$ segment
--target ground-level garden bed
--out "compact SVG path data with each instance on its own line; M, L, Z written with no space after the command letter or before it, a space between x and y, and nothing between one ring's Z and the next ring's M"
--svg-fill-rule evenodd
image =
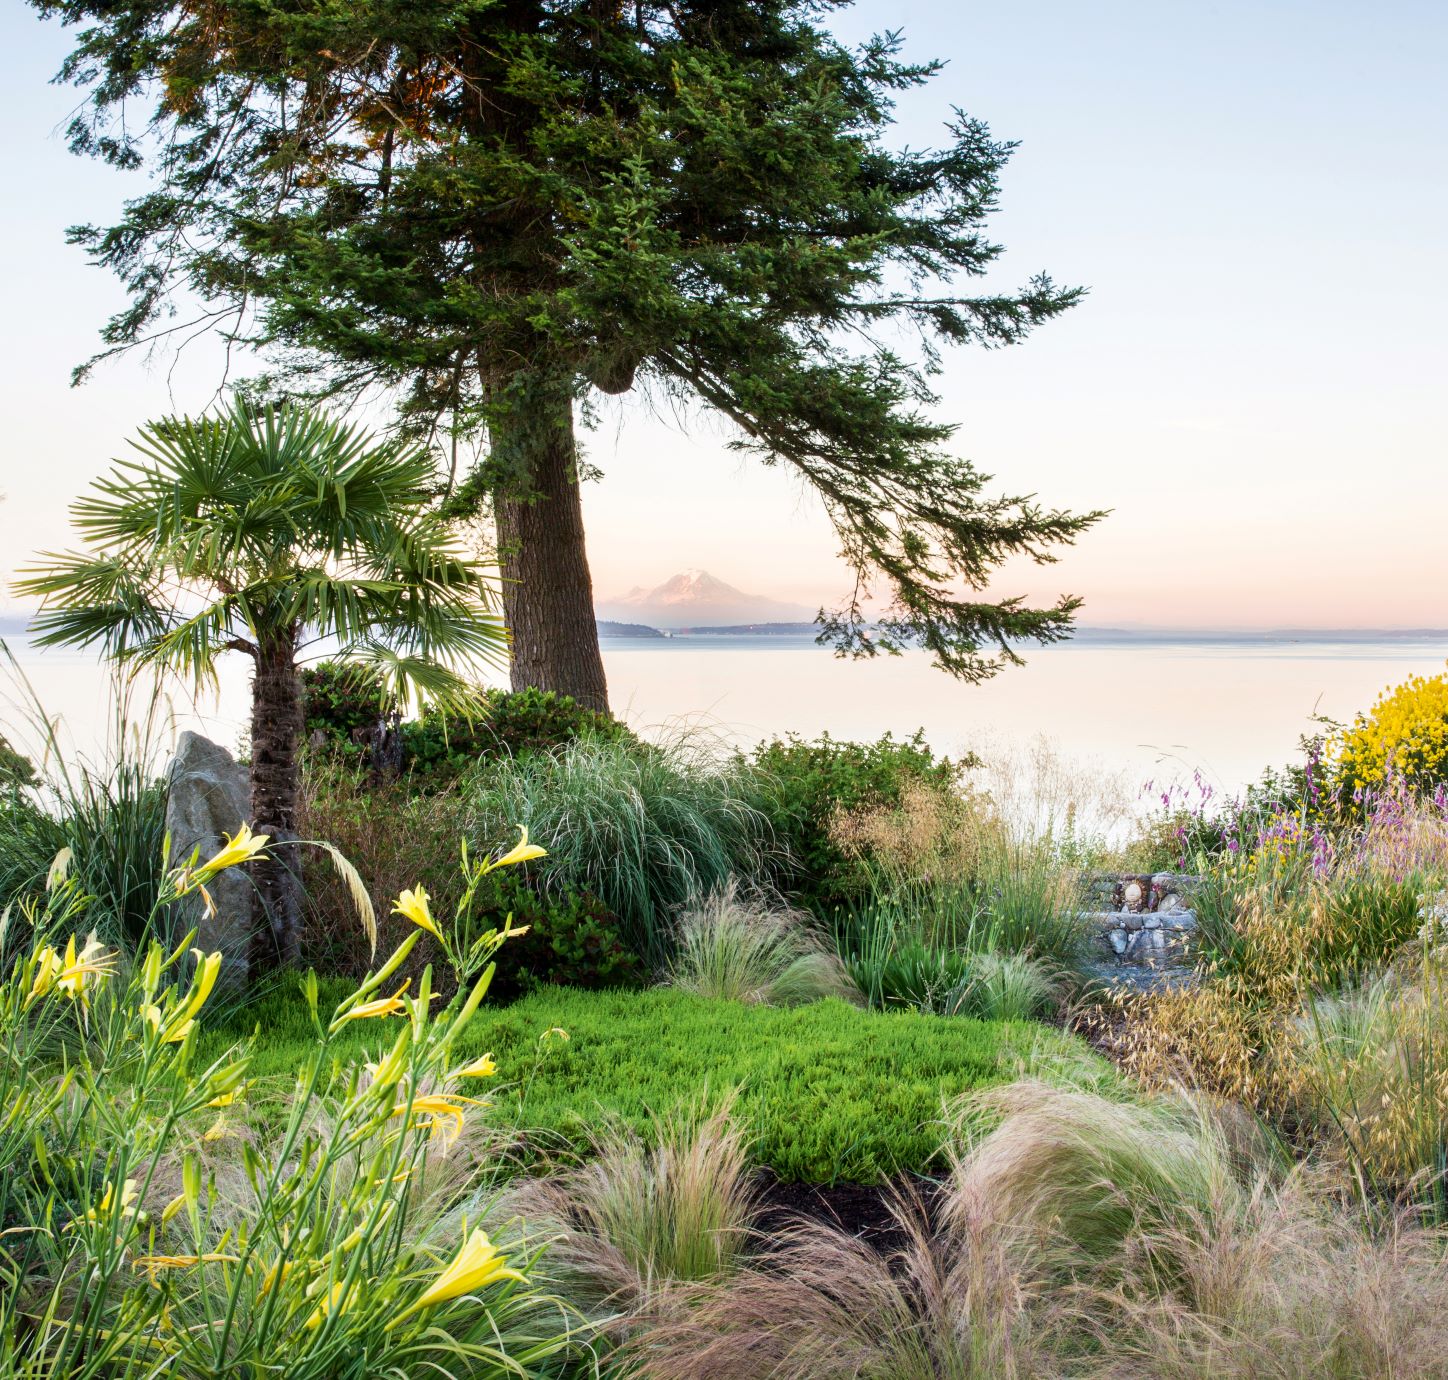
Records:
M493 1055L499 1068L492 1116L522 1132L531 1157L585 1150L597 1130L609 1124L644 1134L654 1117L734 1097L734 1119L749 1141L751 1159L787 1183L878 1183L899 1173L928 1171L939 1160L943 1108L964 1094L1037 1068L1069 1065L1110 1078L1109 1067L1073 1035L1036 1024L865 1010L835 999L789 1009L711 1000L664 987L641 992L597 992L550 987L501 1009L482 1008L456 1042L459 1056ZM228 1042L258 1032L248 1074L262 1088L273 1075L293 1074L315 1041L306 1005L290 982L208 1034L200 1054L211 1058ZM375 1022L358 1022L335 1040L336 1052L377 1056L392 1040Z

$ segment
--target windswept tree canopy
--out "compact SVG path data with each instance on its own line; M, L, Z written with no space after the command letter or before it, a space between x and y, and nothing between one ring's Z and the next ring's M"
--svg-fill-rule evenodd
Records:
M858 580L823 631L843 651L868 655L919 639L948 671L978 679L1011 655L1007 639L1063 637L1076 600L1041 608L980 595L994 566L1011 554L1046 560L1094 519L986 493L988 478L945 450L952 429L931 417L928 376L941 343L1011 344L1079 299L1041 275L1010 295L969 292L1002 252L984 232L1011 147L958 111L940 148L905 152L887 146L893 95L930 79L940 65L903 62L895 34L849 49L822 26L837 0L183 0L32 0L78 30L62 74L92 97L69 131L73 148L125 167L150 166L154 181L113 227L78 226L72 238L125 280L131 301L103 332L117 350L201 324L167 316L176 300L205 302L214 328L267 349L278 362L266 388L332 398L383 386L400 398L402 423L418 435L490 435L485 462L448 486L455 503L535 497L534 455L590 387L618 394L637 383L706 403L738 426L737 446L797 471L820 496Z

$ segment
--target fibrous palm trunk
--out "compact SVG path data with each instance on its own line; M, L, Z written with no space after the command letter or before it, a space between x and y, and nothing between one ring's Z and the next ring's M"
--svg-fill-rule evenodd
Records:
M251 729L252 820L254 831L271 835L272 847L254 865L254 878L266 924L258 933L252 962L259 967L296 963L300 957L302 897L299 848L295 844L300 748L303 729L302 693L296 665L297 629L289 627L259 637L255 661Z
M567 394L541 389L530 397L526 407L491 422L493 449L510 477L495 492L494 503L505 620L511 636L510 675L513 690L535 688L570 695L586 707L608 712L607 685L599 645L591 579L586 551L571 402Z

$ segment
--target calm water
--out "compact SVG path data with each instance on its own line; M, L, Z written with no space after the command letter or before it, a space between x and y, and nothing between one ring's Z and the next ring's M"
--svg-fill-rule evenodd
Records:
M1290 755L1315 712L1341 719L1370 704L1381 690L1412 675L1443 672L1448 641L1428 638L1368 641L1114 640L1100 636L1027 654L1027 663L979 686L962 686L931 667L922 653L861 663L843 662L804 639L738 638L605 641L605 657L614 707L642 732L659 732L683 724L701 724L740 744L787 731L861 738L921 729L941 752L1017 748L1044 734L1064 757L1081 766L1120 772L1136 782L1199 770L1218 787L1234 790ZM21 638L9 642L47 715L61 717L72 752L93 754L103 749L111 717L109 678L93 658L34 650ZM236 657L223 671L219 693L196 704L172 689L159 699L174 728L195 727L234 746L247 713L246 666ZM36 741L13 682L0 689L0 724L17 745ZM152 698L148 692L132 708L136 722Z

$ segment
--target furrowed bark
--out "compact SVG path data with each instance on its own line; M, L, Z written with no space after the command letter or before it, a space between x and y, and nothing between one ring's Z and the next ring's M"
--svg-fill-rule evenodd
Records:
M257 932L253 964L260 969L299 961L302 905L300 850L295 843L300 748L304 723L300 679L295 665L297 629L291 627L259 638L255 662L251 730L251 776L253 829L272 836L270 852L253 863L253 874L267 925Z
M547 392L531 399L526 410L511 410L490 422L494 453L502 458L509 478L494 491L494 505L505 619L511 635L510 677L513 690L535 688L569 695L588 708L608 712L607 684L599 646L591 577L587 558L570 397Z

